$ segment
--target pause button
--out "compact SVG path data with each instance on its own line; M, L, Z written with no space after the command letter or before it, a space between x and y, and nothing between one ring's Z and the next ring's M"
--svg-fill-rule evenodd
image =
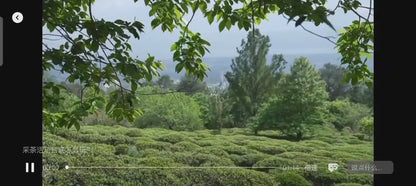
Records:
M25 172L28 173L29 173L29 169L31 173L32 172L33 174L35 167L33 162L29 164L27 161L25 164L26 165L25 168Z

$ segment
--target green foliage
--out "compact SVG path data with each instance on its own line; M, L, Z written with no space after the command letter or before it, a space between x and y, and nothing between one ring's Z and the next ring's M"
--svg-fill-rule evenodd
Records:
M63 40L58 47L49 46L47 42L43 42L43 71L54 69L69 74L68 80L72 83L78 81L82 86L94 89L95 94L88 99L77 103L77 111L68 111L54 112L50 110L51 106L57 103L54 96L44 95L43 109L44 125L50 128L73 127L80 128L80 121L94 111L93 106L95 102L102 100L102 96L96 92L101 84L116 86L118 90L111 95L111 99L105 103L106 113L109 117L118 121L127 120L132 123L141 113L136 103L139 99L136 95L136 90L143 80L150 81L158 75L158 71L163 69L164 65L149 54L146 59L137 59L132 57L133 50L130 43L131 39L139 39L144 29L144 24L138 21L128 21L117 19L110 21L94 17L92 9L95 1L79 0L68 0L63 3L51 0L46 0L43 6L43 25L50 33L45 32L44 37L56 37ZM170 49L173 53L173 60L178 63L175 68L176 73L185 69L187 75L193 75L202 81L209 69L202 59L209 50L210 43L202 38L200 33L195 33L190 30L189 26L193 19L196 12L200 11L210 25L216 19L220 31L234 27L248 31L263 20L267 20L269 14L287 15L289 21L295 21L295 26L301 25L306 21L317 25L325 24L334 29L328 17L336 13L331 8L327 8L326 0L300 1L273 1L269 2L241 0L207 1L153 1L145 0L144 3L149 9L148 15L151 19L150 25L153 29L160 28L163 32L168 31L172 33L179 30L178 40L172 44ZM354 83L364 81L367 85L371 85L373 77L361 56L370 56L373 49L373 22L367 20L360 22L365 17L361 17L346 28L337 42L337 47L342 57L341 62L347 65L349 71L346 78ZM242 116L237 117L241 123L236 126L244 126L243 121L254 114L262 102L249 96L241 101L249 101L253 108L241 111L236 109L234 113L243 112ZM341 1L338 5L346 12L357 10L361 4L358 0ZM51 85L45 85L43 90L57 90ZM186 16L192 17L187 21L183 21ZM124 87L123 82L127 83L129 87Z
M341 130L345 127L349 127L350 128L354 131L358 131L360 127L360 122L362 118L373 115L372 114L372 110L366 106L361 104L356 103L352 103L348 101L344 100L336 100L338 101L333 101L328 105L328 109L330 114L331 119L330 120L333 125L339 130Z
M365 117L360 120L361 130L368 135L371 136L374 134L374 118L372 117Z
M346 30L342 30L336 46L338 52L342 54L341 63L344 64L348 64L348 71L345 77L345 81L350 81L354 85L359 82L363 82L370 87L372 86L374 75L370 70L366 63L374 49L374 22L361 22L356 20L349 26L343 28Z
M174 174L181 178L181 184L186 185L240 185L244 186L255 185L273 185L274 181L270 176L264 173L245 169L180 169Z
M191 95L196 93L199 92L203 92L207 90L207 87L205 82L203 82L195 76L187 75L183 77L182 77L177 87L177 91L186 93L187 95Z
M268 157L266 155L259 153L254 154L253 152L253 154L241 155L236 155L234 154L229 157L234 161L234 165L246 167L251 167L257 163L258 162Z
M174 84L173 80L171 79L169 75L163 75L161 76L160 76L158 80L156 82L157 85L162 88L169 89L173 89L175 85Z
M251 142L247 144L247 147L264 153L273 155L278 154L285 152L286 152L286 149L281 146L278 146L274 144L261 143L257 142Z
M184 140L184 136L181 134L170 134L162 136L156 139L159 141L168 142L174 144L180 142Z
M203 128L203 124L200 118L200 110L199 106L192 98L188 96L183 93L172 93L168 94L143 95L140 104L143 108L143 115L137 118L135 122L136 125L141 128L148 127L157 127L166 128L174 130L194 130Z
M116 145L115 148L115 154L117 155L124 154L122 155L128 154L129 148L129 146L125 144L118 144L120 145Z
M291 74L282 79L280 83L280 91L276 98L272 98L268 102L264 104L258 114L253 119L253 123L249 126L257 133L258 130L271 129L277 129L289 136L293 136L298 140L300 140L311 124L318 124L323 122L324 118L324 105L328 95L325 89L325 81L321 80L319 72L310 63L306 58L298 58L295 61L291 69Z
M363 83L357 83L352 89L349 98L349 100L355 103L358 103L367 105L369 107L373 107L374 103L374 91L373 87L369 87L367 86Z
M135 128L131 129L127 132L126 132L125 136L126 135L130 137L138 137L142 136L142 135L139 129L133 129Z
M335 186L364 186L362 184L352 183L341 183L339 184L335 184Z
M131 137L127 135L130 131L136 131L136 129L119 126L86 125L78 131L74 129L56 130L54 134L50 131L44 131L43 145L45 149L43 156L43 162L46 167L56 166L62 169L65 165L117 167L136 167L145 166L178 167L176 168L144 169L78 169L58 170L44 169L43 179L44 185L120 185L214 185L274 185L279 184L302 185L310 182L316 185L333 185L343 183L352 183L366 185L373 185L373 175L351 174L347 172L346 164L354 160L373 161L373 155L372 141L364 141L360 144L347 144L348 139L357 139L350 135L346 136L327 126L314 126L316 131L322 135L296 142L260 136L249 135L243 128L223 129L221 134L212 134L210 129L191 132L177 131L156 128L140 129L141 137ZM283 170L284 166L297 166L301 168L308 164L318 164L318 171L304 171L290 172ZM332 173L327 171L327 162L337 162L342 166L341 173ZM263 145L267 150L273 146L286 149L284 153L274 154L273 150L268 154L261 152ZM275 169L225 168L215 168L212 166L221 167L232 166L279 167ZM330 144L319 140L319 137L327 137L334 141L339 140L343 143ZM114 138L127 139L122 143L114 143L105 140ZM175 139L183 139L175 144L156 140ZM235 145L234 141L249 141L243 145ZM180 168L184 166L211 167L213 168ZM84 149L86 152L76 151L70 151L65 149ZM53 149L63 149L64 151L53 151ZM79 140L87 136L89 140ZM205 146L196 144L210 144ZM313 149L306 152L305 149Z
M289 173L284 173L278 174L275 176L279 186L311 186L313 185L309 182L303 177L302 176L292 172L287 172Z
M43 24L49 31L58 33L59 37L65 40L57 47L50 47L44 42L43 57L43 70L46 71L53 69L59 70L60 72L69 74L68 81L72 83L78 80L82 86L94 89L95 94L88 99L77 103L78 107L77 111L52 112L48 106L43 108L45 125L56 128L61 127L65 127L69 128L74 126L79 130L79 122L93 111L91 108L97 100L102 100L102 96L98 92L100 83L111 85L116 85L120 87L119 91L112 95L110 101L106 103L106 112L110 117L120 121L125 118L131 121L139 114L136 107L132 103L136 102L137 98L133 96L139 80L145 79L149 81L154 77L158 75L157 70L163 69L164 65L159 61L155 61L155 57L149 55L147 59L141 60L131 57L132 48L128 41L132 37L136 39L140 38L139 33L143 32L144 25L138 21L129 22L118 19L112 21L108 21L94 18L90 11L93 1L89 1L69 0L64 3L60 3L55 1L45 1L43 12ZM49 105L51 96L44 96L44 105ZM44 85L44 93L54 89L53 86ZM131 91L122 86L122 81L129 83Z
M211 93L209 94L198 93L193 95L192 97L200 106L201 118L204 122L205 128L210 129L216 129L220 130L224 127L228 127L232 126L232 119L230 113L230 108L229 99L225 97L225 93L222 91L211 91Z
M261 170L267 171L271 168L275 169L282 170L285 168L283 167L301 166L305 166L306 164L305 162L292 159L288 159L274 156L271 156L255 163L253 166L254 167L259 167L259 170Z
M285 66L286 62L281 55L274 55L273 58L272 63L268 66L266 59L270 45L270 40L268 36L263 36L257 28L256 30L249 32L247 36L247 41L243 39L241 45L241 49L237 49L239 56L232 61L231 68L231 72L226 72L225 77L229 84L229 96L231 100L231 112L237 127L244 127L248 118L254 116L257 112L261 104L266 101L273 91L282 71Z
M344 67L336 65L330 63L326 63L323 68L320 69L321 74L321 78L326 81L326 89L329 94L329 98L330 100L343 99L348 98L351 90L353 86L349 83L344 82L343 79L346 72L347 74L347 69Z

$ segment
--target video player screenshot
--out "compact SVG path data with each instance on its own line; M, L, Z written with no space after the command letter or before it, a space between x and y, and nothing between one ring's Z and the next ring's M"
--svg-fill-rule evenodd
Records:
M378 1L366 0L294 0L288 1L242 0L45 0L30 1L14 1L0 7L0 70L1 122L4 126L2 140L6 145L5 158L15 161L8 169L10 183L37 185L216 185L348 186L390 185L397 182L399 160L388 153L397 148L390 139L394 139L391 111L398 109L387 90L397 90L396 67L386 68L389 57L382 57L391 46L381 43L385 35L376 31L386 27L378 21Z

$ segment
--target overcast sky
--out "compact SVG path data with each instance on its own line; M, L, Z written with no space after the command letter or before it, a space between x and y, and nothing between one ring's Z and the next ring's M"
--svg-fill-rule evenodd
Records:
M151 19L148 15L149 10L141 0L136 3L132 0L96 0L92 10L95 17L110 20L120 19L132 21L135 19L141 22L145 25L145 32L140 35L140 40L130 40L134 51L134 54L140 58L145 58L148 52L159 59L172 59L172 54L169 47L180 37L178 32L171 33L167 32L162 32L160 26L152 30L150 23ZM312 54L335 53L334 45L326 40L313 35L305 31L299 27L295 28L293 22L287 24L287 20L277 14L268 16L269 21L264 21L259 25L255 26L260 29L261 33L269 36L271 41L271 47L268 54ZM191 22L190 29L194 32L200 32L203 39L207 40L212 44L209 48L210 52L204 57L234 57L237 55L236 48L240 46L241 42L247 35L247 31L243 30L238 30L238 26L229 30L224 29L220 34L218 28L218 24L214 21L212 25L208 24L206 20L199 11ZM350 24L354 20L358 17L351 13L345 14L341 9L337 9L336 15L329 18L337 31ZM329 36L336 36L339 34L323 24L318 27L306 22L302 24L307 28L322 35ZM326 7L334 8L339 0L329 0ZM357 11L363 15L368 12L364 9ZM368 1L362 1L364 5L368 6Z

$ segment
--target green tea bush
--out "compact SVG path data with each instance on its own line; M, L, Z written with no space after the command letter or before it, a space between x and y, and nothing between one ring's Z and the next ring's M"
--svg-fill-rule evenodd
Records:
M183 141L176 143L174 146L178 149L185 151L196 151L194 150L200 148L200 146L194 143L186 141Z
M364 186L362 184L354 183L338 183L340 184L335 184L335 186Z
M302 176L292 172L287 172L289 173L281 173L276 175L275 177L277 181L277 185L282 186L312 186L312 183L311 183L303 177Z
M173 144L183 141L185 137L184 136L184 135L177 133L173 133L175 134L170 134L162 136L156 139L159 141L172 143Z
M234 145L230 145L228 146L221 146L222 149L228 153L231 154L244 155L249 154L249 150L246 147L242 146Z
M276 156L287 159L289 159L301 162L305 162L310 164L315 163L321 162L324 158L320 157L310 153L296 152L285 152Z
M130 145L132 146L129 146L127 153L127 155L134 157L136 157L140 154L139 153L136 146L134 145Z
M186 185L274 185L278 184L303 185L327 185L348 184L373 185L373 176L365 174L350 174L347 170L347 163L354 160L373 161L373 141L360 140L351 134L343 135L334 128L326 125L314 126L315 136L296 142L263 136L256 136L249 133L244 134L244 129L235 129L231 132L227 129L223 130L221 134L213 135L210 130L201 130L190 132L183 131L179 132L161 128L140 129L140 136L136 137L128 133L133 129L121 126L107 126L95 125L93 126L83 126L80 131L66 129L53 131L46 130L43 134L43 144L46 150L43 154L43 165L56 165L62 169L66 165L89 166L109 166L113 167L146 166L180 167L185 166L212 167L205 169L153 169L127 170L97 169L85 170L71 169L63 171L45 170L43 177L45 185ZM46 149L62 148L66 149L79 148L86 149L86 153L72 152L57 153ZM330 162L335 162L341 165L340 172L329 172L326 164ZM303 166L315 164L319 167L317 171L304 171ZM246 169L242 168L223 169L213 168L220 166L235 166L254 167ZM294 175L287 175L291 167L301 168L289 173ZM276 169L266 168L261 169L258 167L277 167ZM263 131L273 135L273 131ZM283 148L284 152L278 153Z
M289 159L273 156L259 161L254 164L253 167L277 167L278 169L283 168L287 166L305 166L306 164L305 162ZM264 169L260 169L258 170L262 170Z
M115 153L116 155L123 154L127 154L129 149L129 146L125 144L118 144L120 145L116 145L115 148Z
M153 149L162 150L170 150L172 145L171 144L167 142L151 141L140 141L136 143L136 147L139 151L151 148Z
M224 150L223 149L216 146L208 146L206 147L198 148L193 151L195 152L205 154L210 154L222 157L226 157L230 154Z
M138 160L138 165L143 166L161 167L176 166L181 166L175 162L172 158L158 157L149 157L147 158L142 158Z
M228 157L233 161L235 165L240 166L247 167L251 167L258 162L264 159L268 158L268 156L264 154L258 153L254 154L240 155L233 154Z
M255 185L270 186L274 185L274 179L268 174L252 170L242 169L184 169L180 169L174 173L180 180L181 185L229 185L248 186Z
M133 128L131 129L127 132L125 134L130 137L138 137L142 136L142 135L139 129L135 129Z
M205 167L218 166L234 166L234 163L230 159L222 157L219 157L214 155L197 153L191 153L185 152L183 153L175 153L172 157L175 161L176 162L190 166L201 166Z

